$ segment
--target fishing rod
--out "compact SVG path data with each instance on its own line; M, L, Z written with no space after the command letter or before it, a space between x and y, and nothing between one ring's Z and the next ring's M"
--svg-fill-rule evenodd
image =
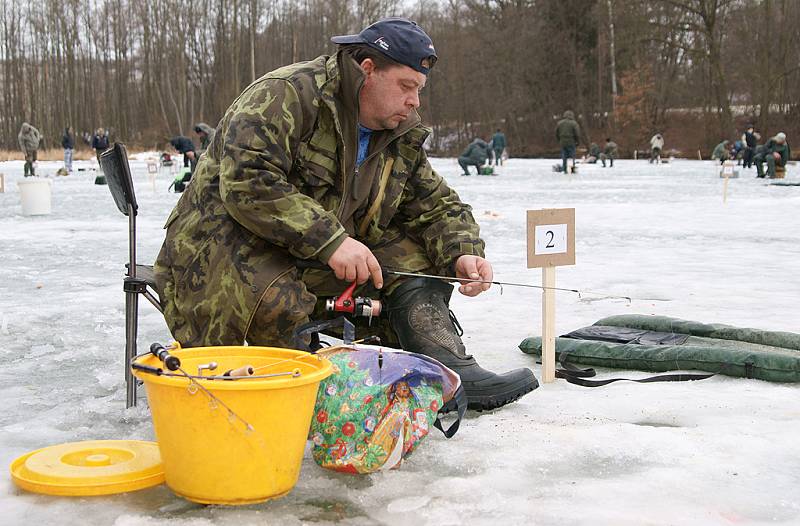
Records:
M382 267L382 273L386 275L393 275L405 277L422 277L439 280L451 283L459 282L482 283L494 284L500 286L500 294L503 295L503 286L510 286L575 293L581 301L585 295L598 296L602 299L622 299L630 303L634 300L631 296L607 294L600 292L561 287L553 287L523 283L509 282L452 277L396 270L391 269L391 267ZM352 298L357 301L348 305L347 311L336 303L337 296L330 304L326 310L334 312L347 312L355 315L372 316L371 312L362 313L353 311L350 305L357 306L364 302L364 298ZM331 270L329 266L325 265L318 261L296 260L295 264L298 269ZM352 293L355 288L352 283L346 292ZM344 299L350 299L347 294L343 294Z
M191 393L195 392L199 389L215 404L221 405L228 411L229 417L237 419L244 424L245 430L252 433L254 430L253 426L235 412L226 404L212 393L192 376L185 372L181 367L181 363L179 358L169 353L170 350L158 343L153 343L150 348L150 352L160 360L168 370L180 372L182 376L189 380L190 384L189 391Z

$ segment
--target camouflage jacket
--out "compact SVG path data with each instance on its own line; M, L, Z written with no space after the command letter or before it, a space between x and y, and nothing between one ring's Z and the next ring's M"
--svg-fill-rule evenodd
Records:
M406 236L424 248L431 266L447 271L461 254L483 255L484 245L470 209L431 167L422 146L430 130L420 125L416 111L396 129L374 132L366 160L356 169L358 97L364 74L352 59L336 55L279 68L254 82L230 106L219 125L214 140L199 163L192 181L166 222L167 235L155 266L165 317L175 337L184 344L220 345L243 341L261 298L278 277L293 270L296 259L326 261L348 236L355 237L372 249ZM379 208L367 222L367 211L380 194ZM388 178L381 193L379 180Z
M18 137L20 148L23 152L34 151L38 149L40 141L40 132L34 127L25 121L21 127Z

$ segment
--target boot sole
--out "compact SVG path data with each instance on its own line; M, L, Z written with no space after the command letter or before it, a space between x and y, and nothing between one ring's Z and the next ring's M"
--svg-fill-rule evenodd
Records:
M532 375L528 378L526 378L524 384L515 386L503 393L496 393L489 395L471 395L467 392L468 409L480 412L496 409L513 402L519 399L526 394L531 392L540 386L536 377Z

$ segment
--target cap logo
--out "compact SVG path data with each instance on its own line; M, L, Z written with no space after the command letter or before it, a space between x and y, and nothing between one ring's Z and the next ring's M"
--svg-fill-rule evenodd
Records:
M385 51L388 51L390 47L388 43L385 40L383 36L381 36L374 41L374 43L380 47Z

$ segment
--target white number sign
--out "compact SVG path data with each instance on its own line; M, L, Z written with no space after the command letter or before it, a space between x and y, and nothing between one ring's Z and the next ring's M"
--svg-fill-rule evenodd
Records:
M566 253L568 249L567 236L567 224L558 224L554 225L536 225L534 239L535 239L534 248L534 255L540 255L559 254Z

